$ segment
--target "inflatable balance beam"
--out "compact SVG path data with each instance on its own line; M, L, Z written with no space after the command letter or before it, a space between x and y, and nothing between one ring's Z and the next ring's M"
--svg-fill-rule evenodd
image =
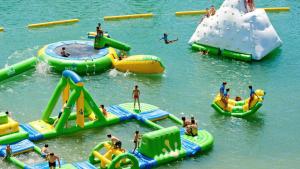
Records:
M0 81L2 81L11 77L15 76L31 69L35 67L37 60L37 58L36 57L32 57L30 58L20 62L7 67L0 70Z
M183 11L175 12L176 17L177 16L190 15L194 15L205 14L206 12L206 10L199 10L195 11ZM288 11L291 9L288 7L271 7L269 8L260 8L258 9L263 9L267 12L277 12Z
M47 26L58 25L72 23L78 22L81 20L77 19L70 19L68 20L64 20L54 21L41 23L31 24L30 24L26 27L30 28L45 27Z
M152 17L155 15L152 13L147 13L143 14L135 14L127 15L111 16L106 16L105 15L104 20L118 20L127 19L142 18L147 18Z

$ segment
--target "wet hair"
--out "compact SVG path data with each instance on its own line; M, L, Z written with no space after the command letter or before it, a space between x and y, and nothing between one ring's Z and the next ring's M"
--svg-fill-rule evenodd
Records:
M181 118L183 122L184 121L186 120L186 117L183 117Z
M193 118L191 121L192 124L195 124L195 120Z
M102 104L99 106L102 108L104 108L104 105Z
M249 89L252 89L252 85L251 86L250 84Z
M65 50L65 47L62 47L62 50Z
M44 147L48 147L48 143L47 145L46 143Z
M7 111L4 113L8 115L10 113Z
M191 120L195 120L193 115L191 118Z
M109 134L107 136L108 138L112 138L110 137L113 135Z
M230 91L230 88L227 88L226 91Z
M228 82L223 82L223 85L226 85L227 83Z
M140 131L135 131L136 134L140 133L138 132Z
M138 85L135 85L135 88L138 88Z
M52 152L51 151L50 156L53 156L55 154Z

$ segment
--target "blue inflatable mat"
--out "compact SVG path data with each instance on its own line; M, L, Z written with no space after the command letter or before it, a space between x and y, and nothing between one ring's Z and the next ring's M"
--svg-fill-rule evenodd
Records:
M99 169L87 161L83 161L85 162L80 162L72 163L72 165L79 169Z
M32 141L37 141L43 139L43 135L36 130L28 124L21 124L20 126L27 132L29 133L29 139Z
M12 150L12 154L19 153L24 151L28 151L34 148L34 144L30 141L27 139L22 141L21 141L10 145ZM6 156L6 145L2 145L1 147L0 145L0 156L2 156L2 157Z
M181 137L181 142L182 146L186 151L188 156L190 156L194 155L201 150L201 147L194 143Z
M158 109L156 110L154 110L152 111L139 113L140 116L145 119L149 120L153 120L162 118L167 116L171 113Z
M41 163L40 163L28 166L27 164L24 168L25 169L49 169L49 165L48 162L43 162ZM65 164L65 162L61 160L60 162L61 166ZM59 167L57 160L56 162L56 168L58 168L58 165Z
M157 164L156 160L145 156L140 153L136 151L135 152L131 152L138 160L139 161L139 165L140 169L150 169L154 167L155 166L157 166Z
M134 115L128 111L124 109L117 105L112 105L114 106L109 106L107 109L107 111L119 117L121 122L122 121L128 120L134 117Z

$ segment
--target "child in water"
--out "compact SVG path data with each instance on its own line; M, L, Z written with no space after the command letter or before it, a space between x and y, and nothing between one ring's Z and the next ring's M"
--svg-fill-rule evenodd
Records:
M59 168L61 168L60 160L59 157L54 155L54 153L50 153L48 157L48 164L50 169L55 169L56 167L56 161L58 161Z
M135 108L136 102L138 102L139 111L141 111L140 106L140 102L139 98L140 96L140 92L138 88L138 85L135 85L135 87L132 93L132 94L134 101L134 110Z
M166 33L164 33L162 38L159 40L164 40L165 44L170 44L174 42L178 41L178 38L174 40L168 40L168 34Z

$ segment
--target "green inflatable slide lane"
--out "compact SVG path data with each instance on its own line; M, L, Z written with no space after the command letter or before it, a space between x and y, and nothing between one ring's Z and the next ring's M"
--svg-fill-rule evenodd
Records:
M113 39L109 38L105 36L99 36L95 38L94 48L96 49L100 49L108 46L111 47L121 50L128 51L132 48L130 46L126 44Z
M239 52L230 51L225 49L225 50L222 51L222 56L223 56L234 59L245 61L251 61L252 59L251 60L252 56L250 54L238 53Z
M141 145L138 150L139 152L148 157L153 158L157 161L158 165L172 161L180 159L186 156L186 151L182 148L179 128L175 126L167 128L166 128L151 132L147 133L142 136Z
M20 62L7 67L0 70L0 81L2 81L11 77L15 76L31 69L35 67L37 60L37 58L36 57L32 57L30 58Z
M215 55L219 55L221 52L219 48L214 47L206 45L200 44L198 44L194 43L193 45L192 43L192 48L193 50L204 51L208 51L209 54Z

